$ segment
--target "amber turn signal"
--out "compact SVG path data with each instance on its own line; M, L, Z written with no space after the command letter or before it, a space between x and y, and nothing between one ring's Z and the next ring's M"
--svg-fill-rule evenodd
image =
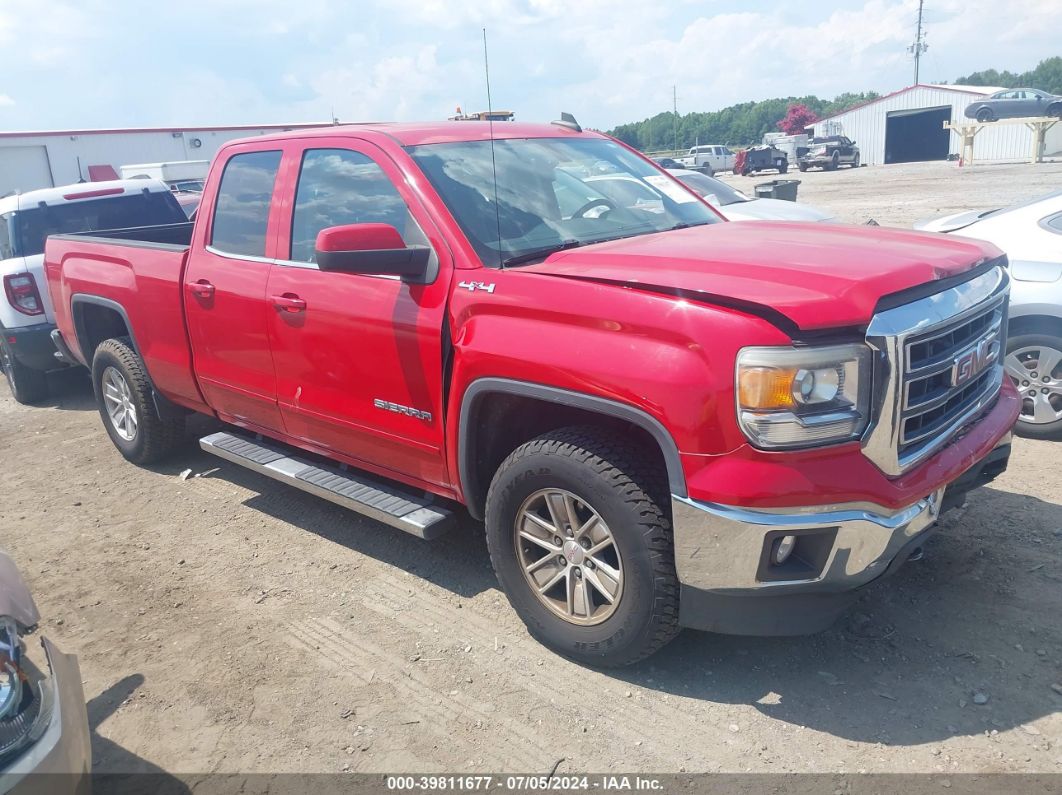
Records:
M744 409L761 410L786 409L794 407L796 403L793 392L793 384L798 372L798 368L750 367L739 371L739 403Z

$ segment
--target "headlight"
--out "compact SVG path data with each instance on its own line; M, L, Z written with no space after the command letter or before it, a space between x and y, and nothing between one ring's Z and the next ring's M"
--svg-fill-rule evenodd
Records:
M736 369L738 422L746 436L758 447L769 448L807 447L858 438L867 426L869 397L869 349L859 344L809 348L771 347L748 347L739 352Z
M50 720L54 695L51 680L43 675L40 669L27 658L24 652L16 623L9 617L0 617L0 765L8 757L39 738L44 732Z

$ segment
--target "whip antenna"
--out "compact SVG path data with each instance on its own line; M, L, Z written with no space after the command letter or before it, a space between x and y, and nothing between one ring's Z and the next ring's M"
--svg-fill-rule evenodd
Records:
M500 217L500 207L498 199L498 187L493 128L493 116L489 76L489 69L486 28L482 29L483 37L483 44L485 77L487 97L489 133L491 152L494 187L494 195L498 244L499 268L502 264L502 247Z

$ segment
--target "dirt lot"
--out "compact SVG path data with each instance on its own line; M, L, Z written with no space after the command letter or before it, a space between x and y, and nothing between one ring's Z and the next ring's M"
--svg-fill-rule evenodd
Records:
M471 521L442 541L424 543L206 455L190 439L185 453L163 466L141 470L121 460L100 426L86 377L71 373L54 382L56 397L42 408L21 408L0 389L0 541L18 560L46 617L42 632L80 656L98 771L523 771L572 771L1062 772L1062 445L1018 440L1007 475L973 495L966 510L949 516L923 559L869 590L855 611L825 634L797 639L746 639L687 632L653 659L618 673L587 670L551 654L531 640L495 585L481 533ZM992 166L960 171L952 163L802 174L801 197L852 220L899 224L969 206L997 206L1059 185L1062 164ZM735 179L746 188L760 179Z

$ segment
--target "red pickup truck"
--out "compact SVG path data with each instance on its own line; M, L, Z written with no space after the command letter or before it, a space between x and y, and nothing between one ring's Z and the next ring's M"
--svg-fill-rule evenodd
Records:
M198 218L192 223L48 239L45 264L63 354L90 367L104 426L120 452L135 464L157 460L178 443L187 411L212 414L230 426L200 441L209 452L428 539L449 527L460 505L484 524L491 560L509 601L537 639L567 656L603 666L630 663L663 646L682 626L745 634L797 634L827 627L863 587L894 570L921 546L940 513L1005 469L1020 401L1001 367L1009 289L1005 257L989 244L912 232L815 224L726 223L698 197L631 148L575 125L460 123L334 127L258 138L224 145L211 166Z

